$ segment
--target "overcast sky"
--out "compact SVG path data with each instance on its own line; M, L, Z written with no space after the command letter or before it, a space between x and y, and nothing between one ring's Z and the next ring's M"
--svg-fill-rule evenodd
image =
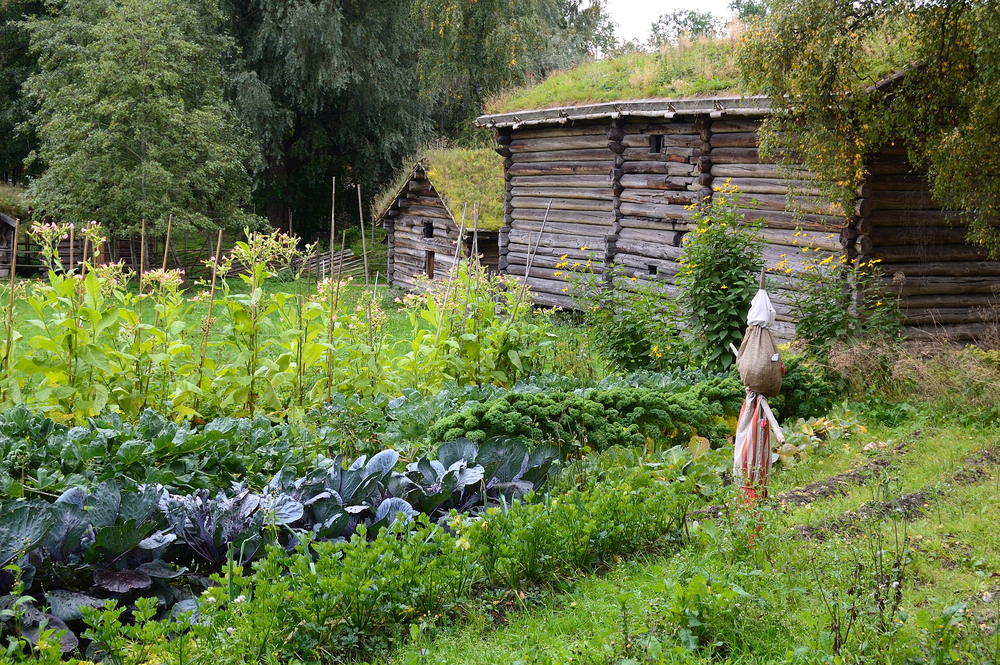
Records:
M730 0L608 0L607 7L612 19L617 25L617 36L624 40L633 39L644 42L649 34L651 24L657 20L661 15L681 9L692 9L700 11L709 11L722 18L728 19L732 14L728 7Z

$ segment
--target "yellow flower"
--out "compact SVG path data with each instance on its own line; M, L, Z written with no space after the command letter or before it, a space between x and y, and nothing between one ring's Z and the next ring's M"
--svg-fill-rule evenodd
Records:
M563 274L562 271L557 271L553 273L555 277L559 277Z

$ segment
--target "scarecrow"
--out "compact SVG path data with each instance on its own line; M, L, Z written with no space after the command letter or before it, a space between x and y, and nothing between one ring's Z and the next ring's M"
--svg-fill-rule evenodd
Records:
M736 355L736 365L746 389L746 397L737 424L733 474L736 479L742 479L744 500L750 506L767 497L767 484L772 461L771 444L772 430L779 443L785 442L783 435L766 399L776 396L781 388L784 366L770 329L775 320L775 311L765 290L765 270L761 269L759 291L752 300L747 319L748 326L743 342L738 350L731 346Z

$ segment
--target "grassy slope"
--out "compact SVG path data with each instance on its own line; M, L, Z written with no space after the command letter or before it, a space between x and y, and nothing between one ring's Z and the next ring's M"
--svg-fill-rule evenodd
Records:
M693 41L682 40L678 45L665 47L657 53L637 53L604 60L593 61L567 71L554 73L538 84L505 93L489 101L486 109L488 113L509 112L526 109L537 109L625 99L678 98L739 93L733 56L735 40L730 38L714 40L705 38Z
M842 446L835 444L792 471L775 475L773 486L776 493L822 479L858 466L870 458L859 450L871 439L907 444L904 452L881 452L891 458L890 474L899 479L901 494L931 487L934 491L921 515L907 524L914 553L902 607L912 616L921 609L937 612L955 601L970 601L970 609L980 615L989 609L974 598L992 588L991 573L1000 570L1000 542L994 536L1000 510L994 502L1000 487L1000 473L993 465L974 483L956 483L954 477L969 456L998 442L997 430L934 425L928 417L894 429L879 428ZM571 592L548 594L534 610L513 615L508 624L495 630L485 614L474 617L467 627L434 640L413 647L397 655L393 663L429 662L495 665L521 661L544 663L580 662L613 663L621 656L622 592L630 594L626 602L633 629L645 623L649 607L664 598L663 581L670 588L674 580L693 570L724 576L729 566L704 548L696 546L672 555L642 555L598 578L575 580ZM846 494L789 510L783 518L776 516L761 537L756 576L751 572L740 584L763 603L781 622L761 618L733 628L743 636L743 648L731 654L735 663L765 663L784 659L786 651L804 643L812 635L800 619L804 611L820 616L823 611L819 585L827 583L808 560L817 553L846 552L851 539L832 538L825 543L792 538L790 529L855 509L873 497L869 486L854 486ZM903 627L903 641L915 639L919 632L912 619Z

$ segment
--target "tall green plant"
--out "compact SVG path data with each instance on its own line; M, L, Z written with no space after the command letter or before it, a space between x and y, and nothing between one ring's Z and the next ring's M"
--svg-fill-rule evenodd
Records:
M710 203L697 210L693 216L698 228L685 239L678 280L682 301L690 319L695 338L700 345L703 360L709 367L726 369L734 362L728 345L739 345L744 335L749 304L757 288L757 276L762 264L761 256L763 241L757 231L760 225L746 222L738 211L738 195L729 188L716 194Z

